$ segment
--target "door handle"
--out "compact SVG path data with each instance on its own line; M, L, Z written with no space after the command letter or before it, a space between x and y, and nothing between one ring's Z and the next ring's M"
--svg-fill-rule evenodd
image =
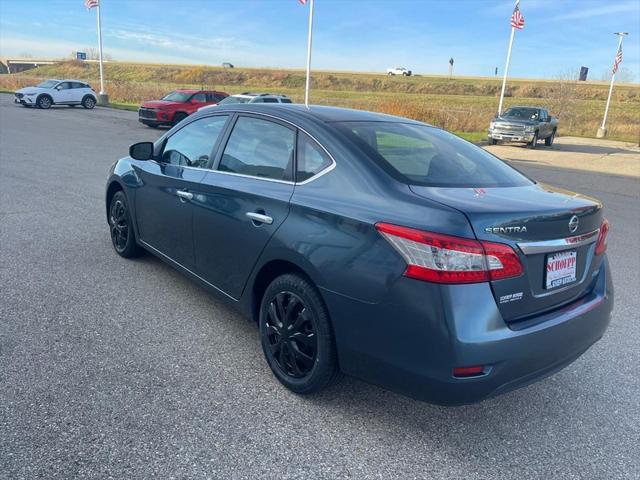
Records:
M193 193L188 192L183 190L177 190L176 193L177 196L180 197L181 200L192 200L193 198Z
M262 214L254 212L246 212L246 216L250 218L255 223L260 223L269 224L269 225L273 223L273 218L267 215Z

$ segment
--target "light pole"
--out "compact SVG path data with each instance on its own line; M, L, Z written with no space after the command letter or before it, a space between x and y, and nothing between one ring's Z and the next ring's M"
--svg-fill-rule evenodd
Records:
M618 66L622 59L622 44L624 36L628 35L628 32L615 32L614 34L619 36L618 47L616 51L616 56L614 60L614 67L612 68L612 72L609 91L602 123L600 127L597 132L597 138L601 138L605 137L607 133L606 124L612 93L614 84L615 76Z

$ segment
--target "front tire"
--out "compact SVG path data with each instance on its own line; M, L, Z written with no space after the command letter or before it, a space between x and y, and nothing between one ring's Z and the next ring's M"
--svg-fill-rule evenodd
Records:
M492 138L489 139L489 144L491 145L495 145L499 142L496 139Z
M534 149L537 147L538 139L538 133L536 132L531 142L528 143L527 146L530 149Z
M136 241L127 200L124 192L120 190L114 194L110 202L108 220L113 247L118 255L125 258L131 258L139 255L141 250Z
M96 106L96 101L93 97L89 96L85 96L82 101L82 106L86 109L92 109Z
M52 105L53 104L52 100L49 96L45 95L43 95L37 98L36 105L41 109L49 109Z
M174 115L173 124L174 125L176 125L186 118L188 115L182 112L179 112Z
M552 134L548 137L545 140L545 146L547 146L549 147L553 145L556 133L556 130L553 130Z
M276 377L285 387L298 394L308 394L321 390L336 380L339 374L335 344L328 312L317 290L308 280L297 274L285 274L275 279L267 288L261 301L259 322L262 347L267 362Z

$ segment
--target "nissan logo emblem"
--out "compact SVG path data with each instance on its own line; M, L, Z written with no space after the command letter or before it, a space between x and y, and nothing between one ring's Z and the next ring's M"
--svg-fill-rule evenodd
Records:
M568 226L570 233L573 233L577 231L579 224L579 218L575 215L573 216L572 216L568 224Z

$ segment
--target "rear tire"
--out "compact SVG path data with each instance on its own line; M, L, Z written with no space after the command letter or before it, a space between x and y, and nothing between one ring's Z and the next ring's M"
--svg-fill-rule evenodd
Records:
M489 144L491 145L495 145L499 142L495 139L491 138L490 140L489 138Z
M40 109L49 109L52 105L53 103L51 98L47 95L42 95L36 99L36 104Z
M174 125L176 125L186 118L188 115L182 112L179 112L174 115L173 124Z
M132 258L137 256L141 253L141 249L137 244L127 200L124 192L121 190L115 193L112 198L109 206L108 221L110 229L110 234L113 246L117 254L124 258Z
M92 97L88 95L83 98L82 102L82 106L86 109L92 109L94 108L96 104L96 100Z
M553 145L556 133L556 130L554 130L550 136L545 139L545 146L547 146L549 147Z
M328 312L317 290L308 280L297 274L285 274L273 280L266 290L261 301L259 323L262 346L266 361L276 377L285 387L298 394L308 394L319 391L334 382L339 376L336 349Z
M536 132L533 137L532 141L527 144L527 148L531 149L535 149L537 147L538 137L538 133Z

